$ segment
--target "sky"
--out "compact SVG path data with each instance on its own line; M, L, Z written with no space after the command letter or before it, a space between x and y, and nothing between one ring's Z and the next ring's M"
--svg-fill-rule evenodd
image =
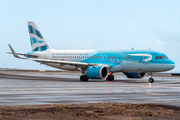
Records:
M80 49L87 50L91 49L94 50L102 50L111 49L122 50L120 49L130 50L133 48L136 50L156 50L165 53L169 58L175 62L176 66L171 72L180 72L180 6L180 0L105 0L53 0L49 1L41 0L32 0L28 1L24 0L7 0L5 1L1 1L0 8L0 68L10 68L48 70L57 70L54 68L48 67L32 61L17 59L11 55L5 53L10 51L8 44L9 44L19 53L26 53L31 51L30 42L27 25L27 21L34 21L51 48L62 50L76 50Z

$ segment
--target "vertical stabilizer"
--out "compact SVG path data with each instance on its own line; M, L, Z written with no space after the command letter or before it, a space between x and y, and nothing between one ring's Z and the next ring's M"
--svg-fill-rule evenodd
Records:
M40 51L45 51L49 49L51 49L43 37L41 33L34 22L32 21L28 21L28 26L30 38L31 47L33 52Z

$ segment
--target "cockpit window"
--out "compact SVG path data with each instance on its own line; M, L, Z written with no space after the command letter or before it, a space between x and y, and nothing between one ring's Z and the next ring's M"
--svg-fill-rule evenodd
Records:
M166 56L156 56L155 60L156 59L170 59Z
M168 59L168 57L167 56L163 56L164 59Z

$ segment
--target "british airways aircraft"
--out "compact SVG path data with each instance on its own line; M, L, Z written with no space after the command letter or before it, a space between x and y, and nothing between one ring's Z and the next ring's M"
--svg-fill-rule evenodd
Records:
M171 60L163 53L155 51L134 50L124 51L118 50L114 51L110 50L101 51L89 50L55 50L49 47L49 46L34 22L32 21L28 21L28 27L30 36L30 40L32 51L26 54L16 53L13 49L9 43L9 46L11 50L10 54L13 54L17 58L35 61L45 65L60 69L67 70L81 70L83 75L79 76L81 81L87 81L90 79L105 79L108 81L113 81L114 79L113 73L118 72L122 72L129 78L143 78L147 73L149 76L149 82L153 84L154 80L152 77L154 72L162 72L171 70L175 67L175 63ZM25 56L20 58L20 55Z

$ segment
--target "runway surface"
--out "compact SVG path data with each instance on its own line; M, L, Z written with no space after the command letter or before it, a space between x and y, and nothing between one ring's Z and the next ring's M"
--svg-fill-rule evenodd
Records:
M79 79L80 73L61 73L41 72L37 73L23 72L16 72L0 71L0 105L18 105L41 104L51 104L74 103L100 103L109 102L132 103L157 103L171 105L180 106L180 77L154 77L156 83L148 83L148 77L141 79L129 79L125 76L120 74L115 74L115 81L111 82L104 80L90 80L87 82L81 82Z

